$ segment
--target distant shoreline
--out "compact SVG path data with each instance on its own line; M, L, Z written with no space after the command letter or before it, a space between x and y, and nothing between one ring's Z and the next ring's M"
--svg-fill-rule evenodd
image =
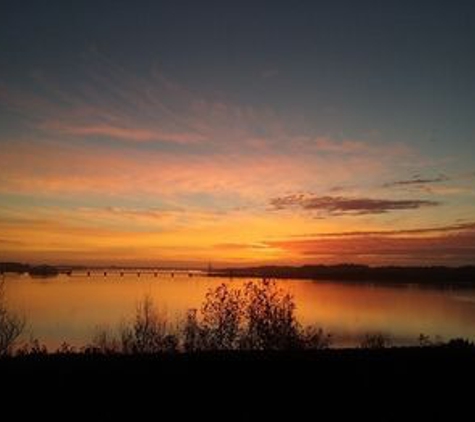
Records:
M364 265L350 264L342 264L340 265L315 265L293 266L261 266L237 268L233 267L203 270L176 269L168 270L170 274L179 273L193 274L198 273L211 277L267 279L293 279L323 281L333 281L353 283L369 283L406 285L410 284L442 287L475 288L475 266L448 267L444 266L390 266L372 267ZM57 275L61 273L71 275L75 270L86 271L89 267L85 266L72 267L43 265L37 266L20 263L8 262L0 264L0 273L28 273L33 276L38 275ZM122 268L123 273L140 270L136 267L130 267L113 266L109 267L90 267L91 271L100 269L118 270ZM139 269L155 274L165 270L159 267L147 267Z
M350 265L309 265L297 267L291 266L266 266L242 268L228 268L214 270L208 275L218 277L243 278L293 279L320 280L348 282L367 282L401 284L411 284L454 287L475 287L475 266L455 267L395 267L371 267L363 265Z

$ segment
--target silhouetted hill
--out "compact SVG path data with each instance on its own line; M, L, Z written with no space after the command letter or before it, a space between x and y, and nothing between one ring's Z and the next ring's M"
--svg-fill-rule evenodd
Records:
M211 275L219 276L263 278L282 278L326 280L408 283L471 286L475 286L475 266L453 267L436 266L428 267L401 267L395 266L373 267L363 265L347 264L340 265L318 265L290 266L266 266L242 268L229 268L214 270Z

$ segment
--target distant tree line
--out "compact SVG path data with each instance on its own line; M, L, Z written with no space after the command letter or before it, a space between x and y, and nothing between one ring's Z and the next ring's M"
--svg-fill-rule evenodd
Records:
M55 267L50 265L33 265L14 262L2 262L0 265L0 274L9 273L16 273L20 274L27 273L34 276L54 276L59 274L59 270Z
M240 268L233 268L215 269L209 275L214 276L240 277L251 278L278 279L294 279L329 280L379 282L428 284L429 285L448 285L475 286L475 266L450 267L442 266L390 266L372 267L364 265L350 264L342 264L340 265L315 265L293 266L267 266Z

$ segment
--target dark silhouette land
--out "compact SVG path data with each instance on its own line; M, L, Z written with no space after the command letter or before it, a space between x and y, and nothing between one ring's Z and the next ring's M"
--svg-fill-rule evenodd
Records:
M83 354L30 355L0 359L0 369L4 403L13 403L13 399L25 404L16 410L21 416L67 418L72 415L93 420L111 420L119 417L134 421L152 417L156 420L238 420L242 421L303 420L365 420L376 421L429 420L470 420L473 399L471 385L475 375L475 349L445 346L429 348L331 350L290 352L211 352L176 354L117 355Z

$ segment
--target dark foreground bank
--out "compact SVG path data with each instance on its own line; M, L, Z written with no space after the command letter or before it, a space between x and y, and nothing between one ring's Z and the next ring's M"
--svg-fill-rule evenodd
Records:
M386 421L417 420L469 420L473 410L473 387L475 376L475 349L465 347L427 347L423 348L398 348L378 350L330 350L306 352L247 353L243 352L205 353L166 355L118 355L68 354L19 356L0 359L1 395L4 408L13 408L17 418L33 417L42 421L44 417L67 420L79 417L90 420L162 420L250 420L336 420L340 419Z

